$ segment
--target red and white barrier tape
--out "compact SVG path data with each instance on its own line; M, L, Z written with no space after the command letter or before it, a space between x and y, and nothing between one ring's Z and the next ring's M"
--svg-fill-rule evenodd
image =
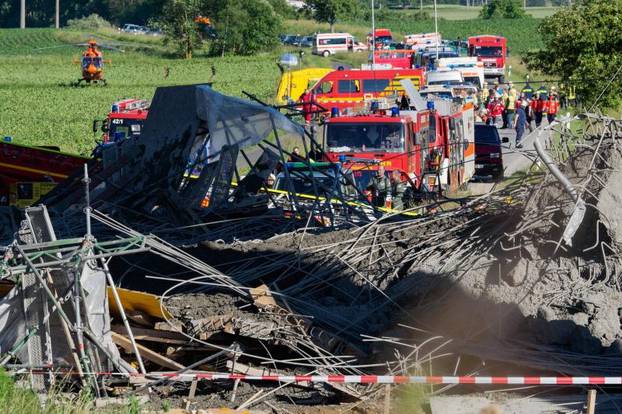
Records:
M308 382L317 383L383 384L467 384L490 385L554 385L559 386L582 385L622 385L622 377L552 377L510 376L501 377L493 376L399 376L365 375L297 375L290 376L282 375L268 375L256 376L241 374L219 373L189 373L161 372L149 374L132 374L104 372L102 373L85 373L85 375L138 377L160 378L180 381L203 380L234 380L267 382L296 383ZM16 373L27 374L50 374L46 371L35 371L21 370ZM77 375L77 373L58 371L58 375Z

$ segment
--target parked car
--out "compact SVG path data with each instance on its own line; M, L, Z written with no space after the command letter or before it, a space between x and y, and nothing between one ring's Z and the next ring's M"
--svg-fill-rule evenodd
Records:
M121 29L122 33L123 32L134 34L145 34L149 31L146 27L134 24L125 24Z
M314 41L314 36L304 36L300 42L300 45L298 46L305 47L313 47Z
M501 140L496 126L476 123L474 132L475 138L475 173L474 178L479 179L486 179L499 180L503 178L503 154L501 144L509 141L506 136Z
M286 35L282 43L286 45L293 45L293 44L296 40L297 35Z

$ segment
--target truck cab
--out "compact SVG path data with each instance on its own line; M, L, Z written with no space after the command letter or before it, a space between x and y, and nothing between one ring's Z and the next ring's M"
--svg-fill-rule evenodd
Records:
M501 84L504 81L507 55L508 55L507 42L504 37L491 35L481 35L468 37L468 56L477 57L478 61L483 62L484 68L484 75L488 78L497 78Z
M134 99L128 99L113 103L110 112L104 121L93 121L93 132L102 131L102 143L105 144L121 141L128 138L135 138L140 136L145 121L147 117L150 103L146 100Z
M341 162L344 168L352 171L360 190L364 191L381 165L389 172L396 170L400 171L404 180L411 181L418 190L424 181L424 176L438 165L438 159L446 155L447 148L440 133L434 126L440 123L436 112L424 111L403 111L398 114L395 108L390 111L372 114L327 118L324 130L324 142L326 154L331 162Z

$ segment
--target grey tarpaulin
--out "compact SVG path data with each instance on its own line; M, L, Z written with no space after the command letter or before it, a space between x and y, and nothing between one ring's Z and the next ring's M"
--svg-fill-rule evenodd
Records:
M198 117L202 120L206 120L210 132L211 138L208 151L210 163L218 160L223 146L237 144L241 149L259 143L270 135L274 128L301 136L305 133L302 126L293 122L282 114L270 107L263 106L249 101L234 97L222 95L208 86L196 86L196 108Z

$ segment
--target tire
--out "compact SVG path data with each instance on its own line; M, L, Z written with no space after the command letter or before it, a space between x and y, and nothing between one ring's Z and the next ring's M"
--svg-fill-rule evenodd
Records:
M330 52L328 50L324 50L326 51L323 51L322 55L323 57L327 57L330 56Z
M356 49L355 51L356 53L360 53L363 52L363 49Z

